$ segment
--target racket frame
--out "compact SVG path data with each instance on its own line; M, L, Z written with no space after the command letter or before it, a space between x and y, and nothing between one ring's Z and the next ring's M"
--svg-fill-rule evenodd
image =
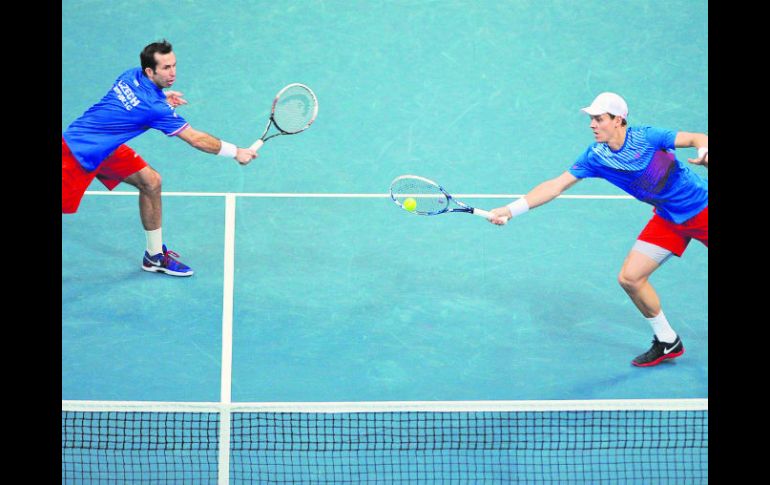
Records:
M301 83L292 83L283 87L275 96L271 108L271 112L266 126L262 135L255 143L251 145L250 149L257 151L267 140L276 136L296 134L304 131L311 126L317 117L318 109L318 102L315 93L307 86ZM274 117L277 104L281 96L289 89L297 86L304 88L309 93L313 100L313 114L310 120L302 129L295 131L287 131L281 128L275 121ZM272 124L279 131L269 136L266 136Z

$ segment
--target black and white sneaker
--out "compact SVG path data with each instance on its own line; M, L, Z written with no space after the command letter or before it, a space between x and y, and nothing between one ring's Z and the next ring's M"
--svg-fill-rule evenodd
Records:
M684 348L681 340L678 335L676 339L673 343L668 343L660 342L656 335L652 342L653 344L650 350L636 357L632 362L633 365L643 367L654 366L668 359L672 359L681 356L684 352Z

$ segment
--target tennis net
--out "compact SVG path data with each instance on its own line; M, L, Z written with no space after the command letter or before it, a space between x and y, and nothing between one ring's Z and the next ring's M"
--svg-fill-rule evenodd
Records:
M315 403L179 403L62 401L62 483L232 483L340 483L344 484L377 483L507 484L512 483L708 483L708 407L706 399L675 400L407 402Z

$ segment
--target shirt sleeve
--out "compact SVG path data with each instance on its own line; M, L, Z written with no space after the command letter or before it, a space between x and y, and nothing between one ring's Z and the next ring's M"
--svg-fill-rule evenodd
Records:
M588 147L584 152L580 154L569 169L569 172L575 177L580 178L595 177L595 171L591 162L591 153L592 155L591 147Z
M677 133L676 131L666 129L651 127L647 127L645 134L647 141L657 149L667 150L671 150L675 149L675 141Z
M176 135L189 125L184 118L177 113L176 110L164 103L157 108L158 116L154 117L150 125L151 128L159 130L168 136L174 136Z

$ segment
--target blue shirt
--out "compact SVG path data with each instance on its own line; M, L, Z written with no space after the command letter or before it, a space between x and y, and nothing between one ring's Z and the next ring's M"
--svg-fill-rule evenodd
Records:
M189 125L167 102L162 90L144 75L140 66L129 70L120 75L106 95L77 119L71 123L62 135L73 154L86 171L92 171L120 145L152 128L160 131L169 136L173 136Z
M676 132L647 126L628 128L623 146L615 152L605 143L593 143L579 156L568 171L577 178L596 177L603 178L639 200L653 205L656 213L665 219L678 224L682 223L696 215L708 205L708 182L678 160L674 156Z

